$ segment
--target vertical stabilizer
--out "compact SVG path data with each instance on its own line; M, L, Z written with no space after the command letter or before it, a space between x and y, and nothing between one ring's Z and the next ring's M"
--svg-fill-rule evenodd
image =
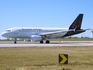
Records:
M83 14L79 14L75 20L74 21L69 28L70 29L80 30L81 28L83 16Z

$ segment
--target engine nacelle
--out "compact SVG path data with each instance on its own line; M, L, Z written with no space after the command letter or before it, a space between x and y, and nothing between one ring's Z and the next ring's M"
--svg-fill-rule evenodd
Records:
M34 41L38 41L42 40L42 37L38 35L31 35L31 40Z

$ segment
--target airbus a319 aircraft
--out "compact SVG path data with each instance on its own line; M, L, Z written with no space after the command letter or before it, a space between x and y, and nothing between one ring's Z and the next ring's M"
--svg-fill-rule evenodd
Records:
M56 38L60 38L69 36L81 33L86 31L87 30L89 29L81 29L82 20L83 18L83 14L79 14L72 24L68 27L70 28L47 28L33 27L16 27L10 28L5 31L1 34L3 37L10 38L14 38L14 42L16 45L17 41L17 38L21 38L25 40L26 41L30 41L28 42L35 41L40 41L40 43L44 43L44 39L46 43L50 43L49 39Z

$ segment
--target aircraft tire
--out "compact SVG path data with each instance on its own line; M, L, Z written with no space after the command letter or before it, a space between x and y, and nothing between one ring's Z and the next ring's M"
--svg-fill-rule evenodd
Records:
M43 40L41 40L40 43L43 43Z
M18 42L14 41L14 45L15 44Z
M49 43L51 42L48 40L46 40L47 45Z

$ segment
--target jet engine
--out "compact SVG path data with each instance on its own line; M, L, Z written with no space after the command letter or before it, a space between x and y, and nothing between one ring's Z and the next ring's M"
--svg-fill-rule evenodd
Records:
M38 35L31 35L31 40L34 41L41 41L42 39L42 37Z

